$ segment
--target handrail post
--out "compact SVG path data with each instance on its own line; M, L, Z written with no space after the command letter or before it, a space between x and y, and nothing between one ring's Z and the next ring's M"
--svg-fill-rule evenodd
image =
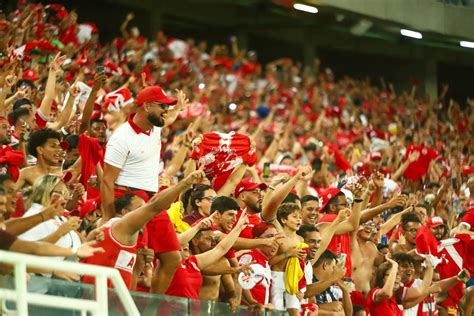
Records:
M27 292L26 266L25 262L19 262L15 264L14 272L15 270L15 289L17 294L16 307L19 315L28 315L28 306L26 298Z
M96 297L98 304L98 309L97 314L99 315L103 315L107 316L108 314L108 298L107 277L102 275L98 275L100 276L96 276Z

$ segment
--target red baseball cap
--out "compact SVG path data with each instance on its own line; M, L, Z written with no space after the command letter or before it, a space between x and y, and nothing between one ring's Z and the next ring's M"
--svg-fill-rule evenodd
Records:
M28 79L34 81L40 79L37 73L32 69L27 69L22 75L22 79Z
M378 160L382 159L382 155L381 152L377 151L374 151L370 153L369 158L371 160Z
M254 179L252 178L245 178L240 181L235 190L234 195L236 198L244 191L252 191L258 188L262 190L266 190L267 186L265 183L256 183Z
M157 102L170 105L174 105L177 103L177 99L171 98L166 95L161 87L157 86L149 86L140 91L137 97L136 102L137 106L141 106L143 103L148 102Z
M88 201L85 201L80 210L80 217L81 219L85 217L86 215L99 208L100 206L100 200L98 196L97 198L86 200Z
M339 188L335 187L329 187L321 193L321 197L322 201L320 209L321 214L324 210L326 206L329 202L330 201L339 194L341 193L341 190Z
M446 226L446 225L441 217L437 216L432 216L434 217L431 217L427 220L426 225L428 227L435 227L442 226L440 225Z

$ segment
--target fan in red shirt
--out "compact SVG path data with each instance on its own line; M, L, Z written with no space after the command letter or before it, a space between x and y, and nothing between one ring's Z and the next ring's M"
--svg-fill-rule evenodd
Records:
M132 285L132 274L136 259L136 249L139 232L144 226L148 222L163 210L167 209L181 193L189 186L200 182L204 178L204 173L200 170L192 173L186 178L176 185L158 193L155 198L148 203L128 213L121 218L114 218L105 224L104 235L105 239L97 244L108 250L103 254L97 254L92 257L85 260L84 262L99 265L118 268L128 288L131 289ZM85 276L82 281L88 283L93 283L93 278Z
M346 269L346 276L350 277L352 272L352 268L350 240L350 232L354 231L359 225L361 200L356 199L350 217L339 226L326 249L330 250L340 257L341 253L346 255L345 265ZM322 192L321 199L322 197L322 204L319 212L327 213L320 218L319 223L328 223L332 222L336 219L339 212L349 206L345 195L338 187L331 187Z
M403 316L402 298L404 293L397 293L400 287L400 275L397 273L398 269L398 264L390 258L386 257L387 261L380 266L379 267L376 276L375 287L371 289L368 295L368 307L371 315L376 316Z
M404 161L408 160L410 153L415 152L419 152L419 156L417 160L409 164L403 175L407 179L413 181L418 181L423 178L426 174L432 160L435 160L441 158L438 152L432 148L428 147L423 144L419 144L419 145L415 142L407 148L405 156ZM410 138L406 139L410 141Z
M212 249L203 253L195 255L190 255L188 242L198 238L212 238L213 231L208 228L203 228L205 221L193 227L184 233L180 235L179 239L182 248L181 249L182 262L176 271L169 287L165 293L167 295L177 296L196 299L199 299L199 291L203 282L201 271L213 264L227 253L233 245L241 232L248 223L247 215L243 215L229 234ZM212 246L212 239L210 242Z
M274 246L263 246L251 250L243 254L239 258L239 265L251 264L260 266L264 269L265 273L264 275L255 275L251 274L248 279L249 280L255 279L255 282L246 286L246 282L241 281L241 285L245 288L242 294L245 305L255 306L256 305L265 305L269 303L270 296L271 274L271 270L268 262L270 257L276 254L278 248ZM271 238L275 236L277 232L273 224L269 224L262 222L253 227L252 231L254 238L258 239ZM244 278L239 276L239 280Z

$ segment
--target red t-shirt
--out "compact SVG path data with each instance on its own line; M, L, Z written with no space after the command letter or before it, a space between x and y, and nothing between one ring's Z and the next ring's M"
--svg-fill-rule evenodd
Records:
M253 239L253 235L252 230L255 225L259 224L262 220L259 214L260 213L256 213L248 216L249 222L247 226L242 230L239 236L239 237ZM241 216L243 211L239 210L234 226L234 228Z
M203 278L195 256L190 256L186 261L182 262L176 271L170 285L165 294L167 295L184 297L189 298L195 299L199 299L199 291L201 287L203 282Z
M406 161L411 152L419 152L420 154L419 158L415 161L410 164L404 173L404 177L408 179L413 181L417 181L421 179L427 172L431 161L439 158L440 156L438 152L432 148L421 145L418 146L410 145L407 149L404 161Z
M467 211L462 218L461 221L462 222L469 224L471 227L471 231L474 231L474 209L471 209Z
M243 254L239 257L239 265L243 265L249 263L258 264L265 268L267 272L269 281L265 283L263 279L254 286L250 291L253 298L259 303L263 305L269 303L270 293L271 274L271 270L268 261L269 259L256 249L253 249L248 252ZM267 284L268 283L268 286L263 286Z
M327 248L338 256L339 256L343 253L346 254L345 266L347 271L345 277L351 277L352 267L350 245L350 233L345 233L341 235L334 235L330 243ZM318 222L332 222L336 219L337 215L335 214L324 214Z
M123 245L112 236L111 229L112 223L108 222L109 227L104 229L104 240L97 243L94 247L102 247L105 251L105 253L97 253L93 256L85 259L82 262L84 263L116 268L120 273L128 289L130 290L132 286L133 269L136 261L137 248L136 245L130 246ZM95 277L84 275L82 278L82 283L95 284ZM112 283L108 279L108 286L113 287Z
M403 307L399 306L396 299L395 294L389 299L379 303L375 303L375 295L377 291L382 290L378 288L374 288L369 291L368 298L368 306L371 316L403 316Z
M97 163L104 160L104 152L103 148L100 144L98 139L90 137L84 134L80 134L79 139L78 150L81 156L82 160L82 164L80 181L83 185L86 191L88 188L88 181L91 175L95 174L96 167Z

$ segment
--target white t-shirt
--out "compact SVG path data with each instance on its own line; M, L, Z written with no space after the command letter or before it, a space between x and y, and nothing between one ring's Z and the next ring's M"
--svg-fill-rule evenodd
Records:
M65 217L61 216L44 222L37 225L26 232L17 237L24 240L33 241L37 241L42 239L53 233L58 229L60 225L61 225L68 220ZM81 241L79 235L75 231L71 231L60 238L54 245L60 246L66 248L77 248L81 246ZM33 203L26 213L22 216L25 217L35 215L41 212L45 208L41 204ZM66 257L50 257L57 260L64 260Z
M158 192L158 177L161 169L160 164L161 138L161 128L155 127L148 133L141 131L129 118L129 121L121 125L112 135L108 141L105 156L105 162L113 166L122 169L116 181L117 185L135 188L147 191Z

